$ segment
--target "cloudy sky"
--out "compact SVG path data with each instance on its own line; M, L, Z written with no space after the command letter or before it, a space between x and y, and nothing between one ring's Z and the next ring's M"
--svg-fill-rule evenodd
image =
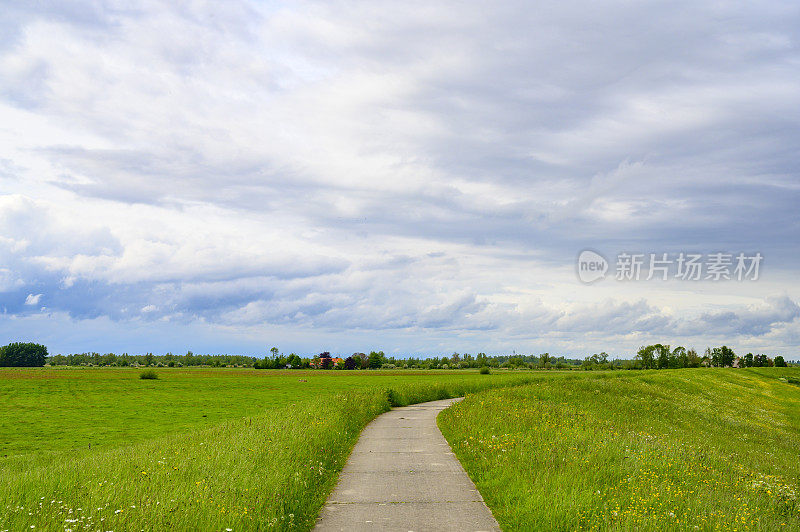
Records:
M0 2L0 340L45 342L52 352L217 352L262 354L274 344L286 353L349 352L382 348L388 353L516 352L581 356L602 350L628 358L642 344L720 345L800 359L800 5L796 2L405 2L85 1ZM618 254L682 253L763 255L757 280L676 279L616 280ZM590 248L609 260L608 277L588 285L577 279L576 257Z

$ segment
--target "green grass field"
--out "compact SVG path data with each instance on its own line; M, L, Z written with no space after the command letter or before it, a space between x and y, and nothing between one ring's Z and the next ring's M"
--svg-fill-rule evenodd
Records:
M600 373L584 378L543 379L529 385L476 393L440 415L438 423L504 530L800 530L800 402L799 369L743 369L722 369Z
M490 387L522 382L533 378L531 373L502 372L478 376L477 371L393 372L276 371L244 369L158 369L158 380L139 380L139 369L73 368L5 369L0 370L0 530L50 530L219 530L310 529L363 426L391 404L404 404L461 395Z
M800 369L721 370L717 369L632 372L499 372L483 376L474 371L393 372L275 371L244 369L157 369L158 380L140 380L137 369L83 368L4 369L0 369L0 530L150 530L173 529L218 530L309 530L363 426L390 406L469 394L466 400L440 415L439 424L504 529L701 530L800 530L800 465Z

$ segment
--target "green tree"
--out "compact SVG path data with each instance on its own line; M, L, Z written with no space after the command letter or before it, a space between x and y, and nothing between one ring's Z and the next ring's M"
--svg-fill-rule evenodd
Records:
M549 369L551 366L551 362L552 358L549 353L544 353L540 355L539 360L539 367L542 368Z
M521 367L526 365L524 360L522 356L516 355L518 356L513 356L508 360L507 365L510 367L514 368Z
M0 367L39 367L44 366L48 354L47 349L44 345L33 343L24 343L16 342L0 347Z
M613 367L608 361L608 355L604 352L585 357L580 367L585 370L594 370L613 369Z
M779 355L775 357L774 362L774 366L777 367L787 367L787 363L785 361L784 357L780 355Z
M735 355L734 351L726 346L722 346L720 349L720 360L722 367L728 367L732 366L735 359Z
M720 348L714 348L710 352L710 358L712 367L722 367L721 356L721 352Z
M696 368L700 367L702 360L699 356L693 347L686 352L687 362L687 367Z
M752 353L747 353L744 358L744 363L745 367L753 367L754 361L754 357Z
M361 352L359 352L352 355L356 363L356 369L366 369L368 366L368 355Z
M384 356L383 352L379 352L371 351L368 357L368 367L371 369L379 369L384 362Z
M688 355L686 349L681 346L677 346L672 352L670 363L670 368L684 368L689 367Z
M270 350L271 356L274 360L275 359L278 357L279 353L279 349L276 347L272 347Z
M670 366L670 346L666 346L661 344L655 344L655 351L657 355L657 365L658 369L668 369Z
M655 352L656 346L652 345L647 346L643 346L637 351L636 360L640 361L643 369L653 369L657 367L654 354Z

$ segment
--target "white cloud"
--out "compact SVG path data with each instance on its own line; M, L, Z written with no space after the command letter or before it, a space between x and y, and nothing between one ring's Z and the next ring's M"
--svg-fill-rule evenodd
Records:
M47 293L48 308L63 319L152 323L169 318L178 331L201 325L211 331L236 330L250 339L280 328L289 339L315 333L381 343L385 337L402 349L471 349L483 340L499 348L627 349L648 337L702 342L726 336L783 350L796 331L798 204L796 150L800 103L793 36L799 13L773 1L751 7L697 3L682 10L626 3L563 5L542 9L512 2L487 11L481 3L421 5L412 9L382 2L307 3L275 6L236 0L221 13L213 1L187 5L142 3L124 11L102 2L89 10L62 3L36 10L20 7L6 13L16 31L0 39L0 301L9 315L30 316L25 294ZM587 246L602 251L761 251L766 258L764 276L756 285L606 284L583 288L574 277L574 256Z
M28 295L25 300L25 305L33 306L38 305L41 298L43 294L28 294Z

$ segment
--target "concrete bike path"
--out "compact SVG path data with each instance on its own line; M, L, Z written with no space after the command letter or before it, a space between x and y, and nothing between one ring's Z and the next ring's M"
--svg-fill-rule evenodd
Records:
M448 530L457 531L500 531L499 526L474 485L451 450L436 423L436 415L459 399L449 399L396 408L379 416L364 429L318 519L315 530L319 532L390 530L413 532Z

